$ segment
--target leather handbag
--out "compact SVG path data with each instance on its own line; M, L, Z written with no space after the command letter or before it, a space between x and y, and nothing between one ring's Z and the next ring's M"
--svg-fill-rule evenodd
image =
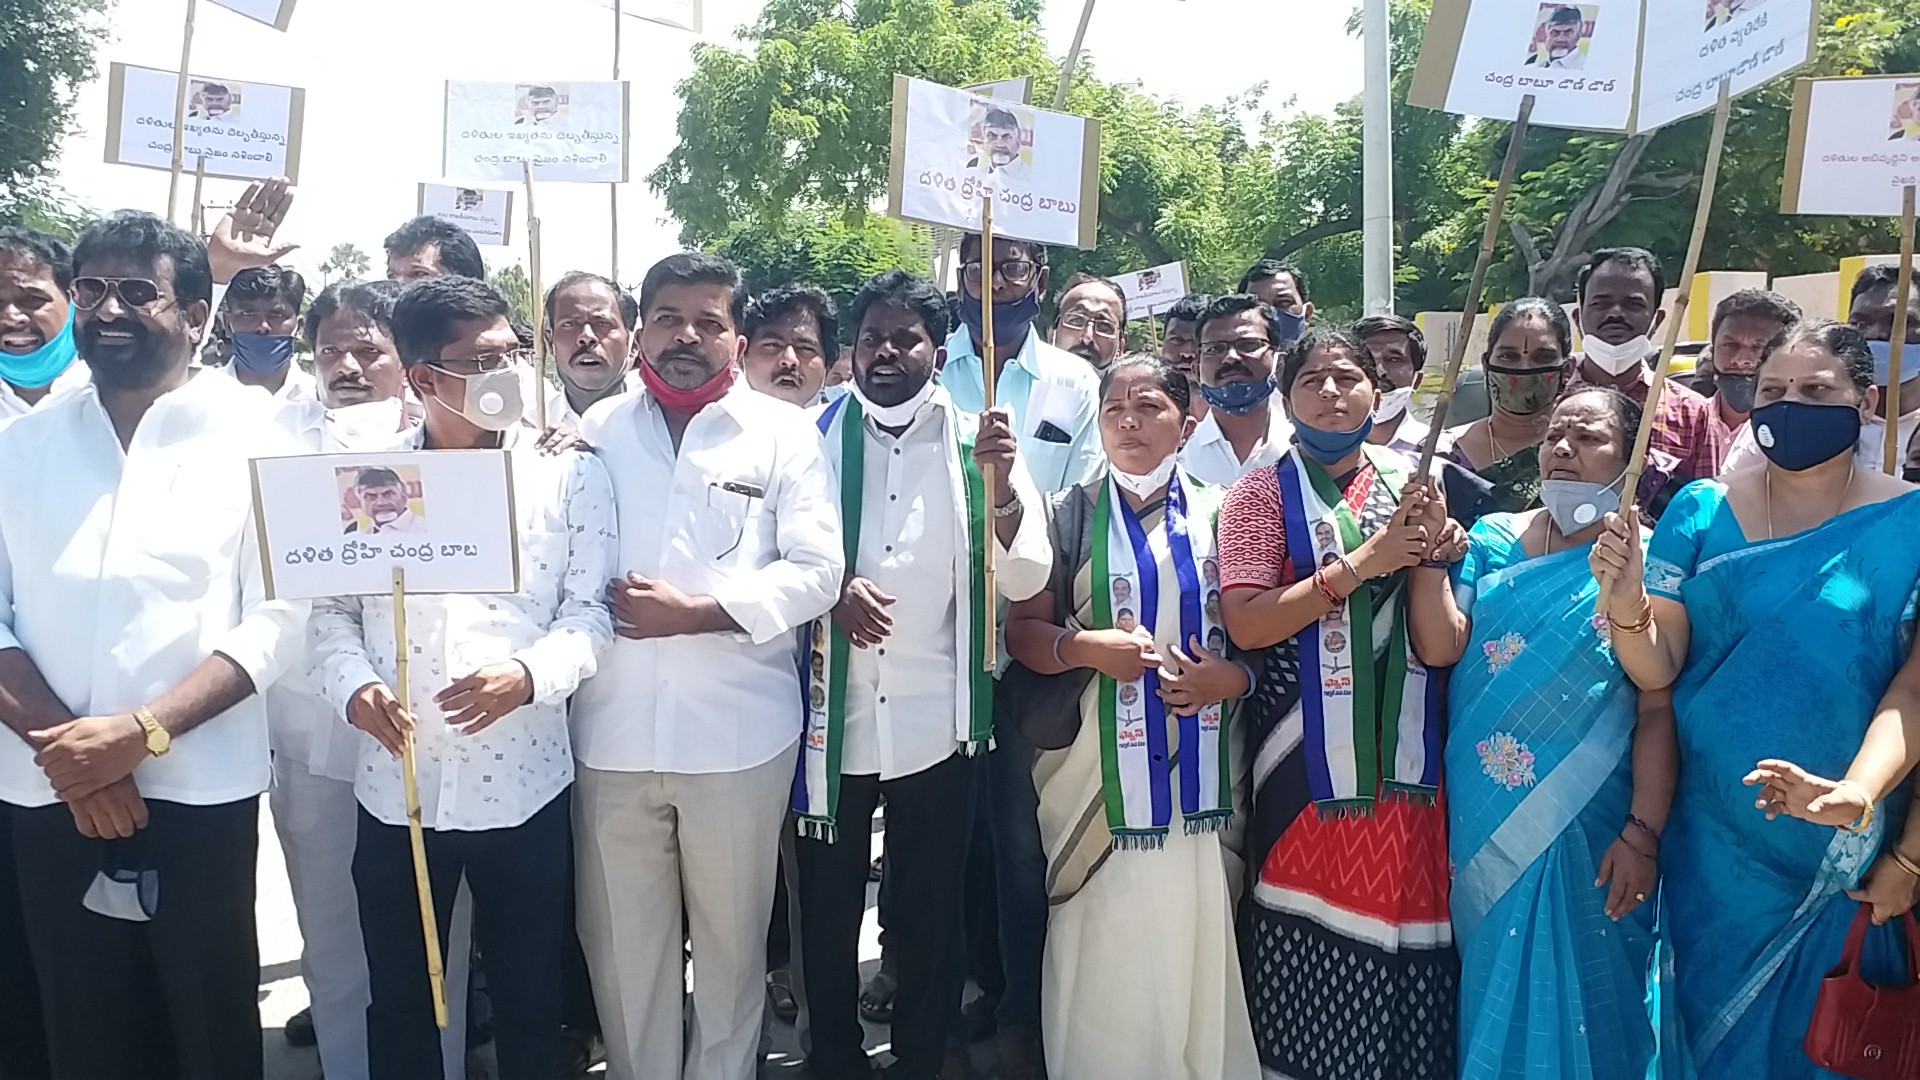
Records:
M1076 669L1054 675L1042 675L1012 660L995 685L999 719L1011 722L1021 737L1040 750L1061 750L1073 745L1081 724L1080 704L1084 691L1097 673L1091 669ZM1082 561L1079 549L1084 526L1086 500L1080 489L1073 489L1048 522L1054 562L1050 585L1054 601L1054 624L1069 626L1074 575Z
M1869 920L1869 905L1862 904L1851 925L1841 961L1822 981L1803 1049L1817 1066L1860 1080L1912 1080L1920 1075L1920 977L1913 972L1920 964L1920 924L1911 912L1902 917L1909 948L1909 980L1902 986L1874 986L1863 980L1860 970L1860 956Z

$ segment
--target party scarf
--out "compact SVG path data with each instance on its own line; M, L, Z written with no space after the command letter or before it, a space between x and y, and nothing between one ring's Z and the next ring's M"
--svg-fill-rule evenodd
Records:
M1215 528L1220 490L1193 485L1198 520L1188 506L1190 482L1177 471L1168 485L1163 520L1149 534L1110 478L1101 488L1091 531L1094 628L1156 631L1162 589L1176 589L1179 599L1179 639L1183 652L1197 636L1204 646L1221 630ZM1108 826L1116 849L1157 849L1164 845L1172 814L1165 703L1160 700L1158 672L1150 669L1137 680L1123 684L1102 674L1098 689L1103 795ZM1221 703L1215 701L1193 716L1179 717L1180 811L1187 834L1220 830L1231 817L1232 779Z
M1437 792L1440 761L1439 681L1419 662L1408 645L1404 573L1384 579L1360 584L1341 608L1316 621L1298 635L1304 733L1310 790L1322 815L1368 814L1376 800L1392 793L1431 800ZM1327 470L1297 452L1289 452L1275 467L1281 491L1286 546L1296 581L1307 581L1333 555L1350 555L1365 541L1358 520ZM1408 475L1394 453L1368 446L1366 464L1397 501ZM1388 627L1376 626L1376 591L1387 590ZM1384 663L1377 659L1376 647L1386 643Z
M985 665L984 568L988 530L987 498L982 475L972 457L975 433L942 391L937 398L954 451L946 460L958 534L955 539L957 596L966 598L955 604L956 707L955 736L970 757L985 748L991 734L994 672ZM807 686L806 729L792 800L801 836L836 843L850 642L828 613L814 621L807 631L804 682ZM864 417L858 399L850 394L830 405L818 418L827 456L838 471L844 551L849 574L856 573L863 512L865 440Z

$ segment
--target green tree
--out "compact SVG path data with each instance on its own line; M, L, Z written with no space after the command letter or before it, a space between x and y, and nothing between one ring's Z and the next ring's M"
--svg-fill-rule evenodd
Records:
M28 220L63 231L77 219L62 207L64 196L48 182L61 138L70 128L77 89L95 75L94 46L106 37L103 16L107 0L0 0L0 220Z
M786 282L804 281L823 288L846 313L861 282L874 275L896 267L924 275L929 271L931 245L925 231L876 214L863 214L852 224L837 217L791 214L770 226L734 225L711 246L740 268L745 286L755 293ZM852 326L841 326L843 339L851 341Z
M500 292L509 304L511 320L522 326L531 326L533 319L532 291L529 278L525 269L517 263L504 266L489 272L486 278L487 282Z
M334 244L330 249L326 260L322 262L319 268L324 277L330 281L337 277L342 282L362 281L371 270L372 262L370 257L350 242Z

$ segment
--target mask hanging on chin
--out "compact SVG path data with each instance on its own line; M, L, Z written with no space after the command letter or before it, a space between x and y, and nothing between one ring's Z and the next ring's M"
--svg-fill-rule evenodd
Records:
M1253 383L1236 383L1213 386L1198 384L1201 396L1211 408L1232 416L1246 415L1265 405L1276 389L1276 379L1271 375L1261 381Z
M1143 500L1152 496L1168 485L1177 464L1178 451L1165 457L1151 472L1144 474L1127 473L1115 466L1110 470L1115 482L1125 491Z
M14 386L26 389L39 389L49 386L69 368L77 356L77 348L73 334L73 321L70 312L67 321L59 333L38 348L23 354L11 354L0 352L0 378Z
M995 302L993 311L996 348L1011 348L1023 345L1029 331L1039 312L1040 303L1037 293L1030 292L1018 300L1006 303ZM960 294L961 316L963 323L975 337L983 337L984 307L981 299L970 295L963 288Z
M1342 460L1364 445L1373 428L1373 420L1370 414L1356 430L1349 432L1329 432L1308 425L1296 417L1293 421L1295 439L1303 452L1323 465L1331 465Z
M642 383L650 394L664 407L678 413L694 414L723 397L731 389L737 373L735 364L726 364L703 384L690 390L682 390L674 387L656 372L650 364L643 360L638 365Z
M1611 484L1598 484L1582 481L1555 479L1546 479L1541 482L1540 498L1561 535L1569 536L1595 525L1607 514L1617 512L1621 505L1621 493L1616 487L1625 476L1625 471Z
M1372 415L1375 425L1391 423L1398 419L1406 413L1411 401L1413 388L1409 386L1388 391L1383 394Z
M1641 334L1620 345L1612 345L1591 334L1583 340L1582 347L1584 354L1600 368L1616 378L1638 367L1644 367L1647 357L1654 351L1649 335Z
M895 405L883 406L874 403L861 391L856 380L843 384L850 388L849 392L858 402L864 415L870 417L880 426L891 428L902 428L912 423L929 403L934 393L935 383L930 375L916 393L906 400Z

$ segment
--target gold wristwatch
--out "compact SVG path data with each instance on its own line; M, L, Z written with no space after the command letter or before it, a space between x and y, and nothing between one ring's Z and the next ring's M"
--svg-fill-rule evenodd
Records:
M144 730L146 747L154 758L166 755L171 747L171 734L158 721L148 707L140 706L133 710L132 715Z

